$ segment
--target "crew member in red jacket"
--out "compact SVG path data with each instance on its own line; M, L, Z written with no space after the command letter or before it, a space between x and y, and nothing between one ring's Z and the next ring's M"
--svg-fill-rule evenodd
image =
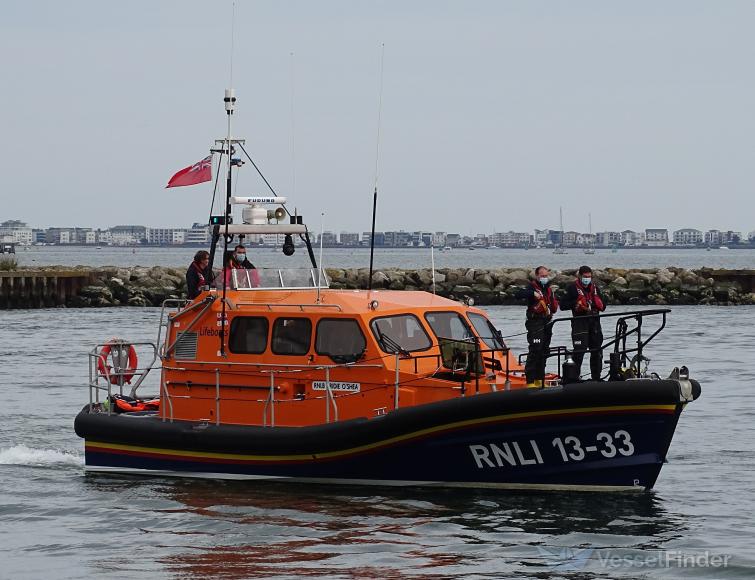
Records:
M591 376L593 380L600 380L602 371L602 349L603 337L600 318L595 316L606 309L605 301L599 288L592 278L592 269L588 266L581 266L578 271L576 280L566 288L566 293L562 300L562 310L571 309L574 317L572 321L572 338L574 350L572 357L580 370L585 353L590 350L590 362Z
M534 271L535 279L527 286L519 290L516 295L517 299L527 299L526 325L529 350L525 366L525 372L528 386L543 386L546 364L552 336L552 326L550 322L554 313L558 310L559 305L550 286L550 271L544 266L538 266Z

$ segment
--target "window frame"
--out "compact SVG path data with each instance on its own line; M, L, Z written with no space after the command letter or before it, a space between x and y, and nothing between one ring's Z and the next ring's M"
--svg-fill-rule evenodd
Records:
M459 312L452 310L434 310L430 311L426 311L424 315L425 320L433 334L438 341L441 338L449 340L454 340L462 343L465 339L458 339L451 337L442 337L437 334L429 320L427 318L428 315L439 314L455 314L466 328L469 333L468 339L482 339L476 335L471 326L471 321L469 321Z
M307 356L310 352L312 348L312 329L313 327L311 319L307 317L295 316L278 316L273 322L270 337L270 352L278 356ZM308 341L306 350L302 353L286 353L278 352L274 349L276 328L278 326L279 322L285 320L301 320L306 321L309 325Z
M495 347L488 344L486 338L482 336L479 330L475 325L472 318L474 316L478 317L485 322L492 333L500 333L491 322L485 315L474 312L467 312L466 315L477 337L491 350L506 350L508 347L503 339L493 334L491 338L497 343L500 341L500 346Z
M228 347L230 352L234 354L247 355L257 355L265 353L271 345L270 328L271 330L270 320L264 316L257 316L237 315L239 316L234 316L231 322L228 335ZM266 325L265 340L265 345L263 349L264 350L251 352L249 351L238 351L233 349L233 342L232 338L234 334L234 327L237 323L236 321L241 319L259 319L264 321Z
M318 349L318 338L320 330L320 324L324 322L341 322L343 321L354 322L364 343L364 346L361 353L350 353L356 356L365 353L368 347L367 338L359 322L359 319L354 317L323 317L318 320L315 326L314 347L315 353L320 356L327 356L333 360L333 356L338 357L349 356L322 352Z
M375 325L377 321L385 319L407 316L414 318L424 333L429 343L427 347L419 349L405 350L410 353L419 352L424 352L432 349L434 345L431 336L427 331L419 317L412 313L399 313L401 314L386 315L372 318L369 322L369 326L378 346L382 352L393 355L395 352L388 351L384 349Z

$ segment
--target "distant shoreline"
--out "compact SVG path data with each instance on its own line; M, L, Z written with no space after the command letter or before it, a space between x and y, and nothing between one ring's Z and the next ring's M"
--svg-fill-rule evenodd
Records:
M157 266L109 267L82 267L68 268L50 266L43 268L23 268L8 272L0 272L0 308L40 308L54 305L72 307L159 306L167 299L180 299L186 296L185 269ZM600 285L607 303L613 305L755 305L755 269L668 268L593 268L594 278ZM429 269L376 268L372 276L373 290L426 291L455 300L472 300L479 305L505 305L522 304L515 297L518 289L530 283L531 268L464 268ZM365 290L368 285L370 271L366 268L326 268L332 290ZM574 280L575 268L553 271L552 284L557 296L561 296L567 285Z

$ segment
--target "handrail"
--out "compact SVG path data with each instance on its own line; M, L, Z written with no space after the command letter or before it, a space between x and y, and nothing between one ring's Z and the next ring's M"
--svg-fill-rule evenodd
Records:
M287 307L285 308L298 307L302 311L306 308L334 308L339 311L343 311L342 307L337 304L332 304L298 303L294 304L288 303L282 303L276 302L276 303L250 302L243 302L236 302L237 305L242 306L261 306L266 307L270 310L275 307Z
M100 403L99 391L106 391L108 403L112 402L112 385L117 385L122 396L126 375L138 378L131 388L130 397L135 398L136 392L155 365L158 357L158 348L153 342L129 342L121 340L115 342L101 343L95 345L88 353L90 402L89 406L90 412L94 405ZM111 346L116 345L119 349L130 346L149 346L152 350L152 358L147 366L138 366L132 370L125 369L111 370L107 364L103 364L104 372L99 369L99 361L105 362L100 350L107 345ZM101 379L107 382L106 387L99 383ZM108 409L108 415L112 414L110 404Z
M627 360L627 353L637 352L637 371L639 371L639 364L643 357L642 352L645 346L652 340L665 328L667 321L667 315L672 311L668 308L652 308L643 310L624 311L605 314L589 314L578 316L562 317L554 319L547 323L552 328L555 324L568 321L610 318L618 318L613 338L603 342L600 346L582 349L578 352L590 353L602 351L612 346L618 362L625 364ZM662 316L661 325L644 340L642 340L642 322L645 316L658 316ZM577 351L564 346L550 347L545 355L546 359L555 356L559 357L557 362L560 376L561 372L561 356L567 356ZM627 348L627 338L633 334L637 334L637 346L633 348ZM637 321L637 326L629 329L626 322L633 319ZM519 363L529 354L525 352L519 355Z

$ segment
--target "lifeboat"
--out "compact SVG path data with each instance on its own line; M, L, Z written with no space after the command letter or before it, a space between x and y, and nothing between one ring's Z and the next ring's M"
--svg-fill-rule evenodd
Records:
M167 300L163 307L157 344L111 340L90 352L90 401L75 418L75 431L84 441L86 471L229 479L278 479L319 483L524 489L649 490L656 482L683 408L700 395L700 385L680 366L664 379L646 369L645 348L664 326L669 310L649 310L601 315L616 318L616 332L604 346L611 358L605 381L583 381L569 373L569 348L551 347L548 364L557 370L534 388L527 386L522 364L481 308L420 291L330 289L327 276L317 263L302 216L289 214L282 197L232 197L230 172L241 163L228 163L228 206L243 205L242 223L233 223L230 213L213 217L212 257L221 242L225 249L247 236L271 233L286 236L284 254L293 252L292 236L302 239L313 267L304 269L264 268L223 271L191 301ZM231 139L230 135L212 152L227 155L244 142ZM156 398L140 395L149 376L159 382ZM135 366L131 348L148 350L142 367ZM102 347L107 345L113 362L103 360ZM656 330L647 332L652 320L659 321Z

